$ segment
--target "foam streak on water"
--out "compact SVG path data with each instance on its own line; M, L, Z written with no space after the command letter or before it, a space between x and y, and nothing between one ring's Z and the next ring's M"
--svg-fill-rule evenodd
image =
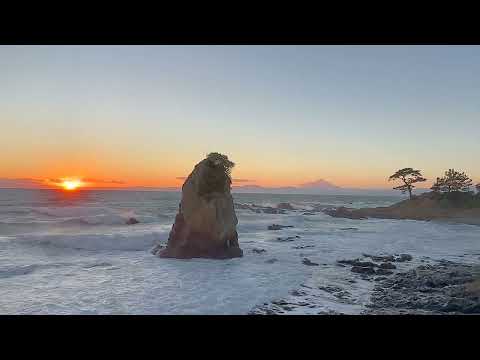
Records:
M189 260L161 259L148 252L155 243L165 243L180 200L180 193L142 191L84 191L66 194L60 191L0 190L0 314L7 314L230 314L246 314L255 306L287 295L302 284L323 281L345 283L346 270L335 265L336 259L357 257L364 253L409 253L418 259L422 256L460 260L477 261L480 256L480 227L429 222L386 220L356 220L332 218L318 211L322 207L343 205L353 207L389 205L399 199L386 197L244 194L234 194L236 203L275 207L279 202L288 202L295 208L282 214L259 213L246 209L237 209L239 239L245 257L228 260L193 259ZM355 307L331 303L325 298L325 306L347 312L359 312ZM369 288L352 285L352 292L367 298ZM294 227L272 232L266 228L273 223ZM304 256L322 265L317 268L301 264ZM126 225L126 219L134 217L141 222L135 225ZM267 250L257 254L254 249Z

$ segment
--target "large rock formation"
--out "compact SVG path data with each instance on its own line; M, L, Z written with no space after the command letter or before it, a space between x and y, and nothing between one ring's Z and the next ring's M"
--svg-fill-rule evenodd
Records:
M165 249L157 248L152 251L161 257L186 258L200 257L221 259L237 257L241 257L243 253L239 246L236 228L238 221L235 213L233 201L230 190L231 186L230 171L234 164L225 156L217 153L212 153L205 159L198 163L183 185L182 190L182 197L179 210L169 236L168 243Z

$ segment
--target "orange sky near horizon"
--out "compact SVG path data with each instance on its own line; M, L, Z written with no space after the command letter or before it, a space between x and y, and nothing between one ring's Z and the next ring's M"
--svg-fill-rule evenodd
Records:
M0 188L13 179L38 179L32 186L39 186L46 179L74 178L98 180L85 185L91 187L180 187L185 176L210 152L222 152L236 163L232 178L252 180L233 184L272 187L294 186L322 179L344 188L391 188L396 185L387 178L401 167L419 168L429 181L418 185L426 188L449 168L466 172L476 183L480 182L478 131L480 78L471 75L480 72L480 47L472 46L255 46L0 46Z
M92 154L85 153L78 157L65 154L57 154L53 156L39 156L39 151L36 156L24 161L21 166L15 166L14 161L8 162L4 155L0 155L3 164L0 178L21 179L31 178L44 181L40 187L61 187L57 184L47 179L77 179L83 181L82 188L119 188L142 187L180 187L185 180L177 178L188 176L197 162L204 158L200 155L197 159L176 158L172 161L163 161L156 159L139 161L126 157L102 157L100 153ZM323 179L335 185L346 188L373 188L388 189L396 184L388 181L388 177L396 169L365 173L360 172L358 167L332 169L330 166L328 171L317 170L314 175L312 170L304 167L297 161L294 167L295 159L290 159L292 163L288 164L288 159L284 159L283 167L273 166L269 168L260 162L252 161L246 164L237 161L232 173L234 181L233 186L252 185L271 187L296 186L319 179ZM430 186L431 181L422 184L424 187ZM235 157L229 157L234 161Z

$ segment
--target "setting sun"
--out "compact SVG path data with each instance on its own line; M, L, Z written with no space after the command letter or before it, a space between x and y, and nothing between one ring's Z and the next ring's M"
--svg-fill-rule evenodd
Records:
M66 190L74 190L81 186L81 181L77 180L66 180L62 182L61 186Z

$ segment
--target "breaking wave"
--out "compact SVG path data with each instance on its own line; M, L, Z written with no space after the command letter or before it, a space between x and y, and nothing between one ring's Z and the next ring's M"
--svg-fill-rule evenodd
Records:
M50 246L83 250L109 250L142 251L150 249L154 244L166 241L168 237L168 230L162 231L134 233L122 234L124 233L114 234L82 234L66 235L62 234L28 235L17 235L14 242L32 245L46 246Z

